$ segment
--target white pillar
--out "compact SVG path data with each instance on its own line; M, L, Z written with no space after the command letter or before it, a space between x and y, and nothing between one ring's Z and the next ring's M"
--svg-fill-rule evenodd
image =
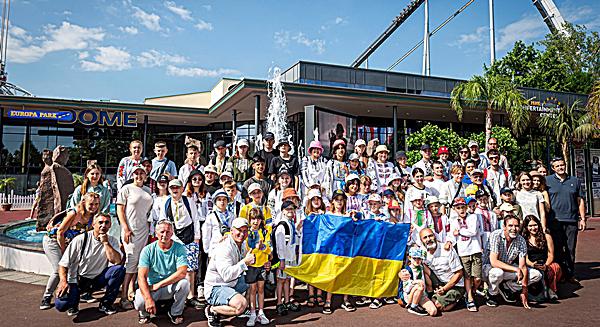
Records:
M426 76L430 76L430 47L429 38L430 34L429 29L429 17L428 0L425 0L424 4L424 8L425 18L424 27L423 58L423 62L422 75Z
M493 0L489 0L489 9L490 39L490 64L494 64L495 60L495 38L494 17L494 2Z

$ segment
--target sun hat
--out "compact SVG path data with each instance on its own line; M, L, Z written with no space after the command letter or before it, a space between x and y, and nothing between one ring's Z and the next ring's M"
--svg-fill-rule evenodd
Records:
M350 154L350 155L348 160L351 161L355 160L359 160L360 157L359 156L357 153L354 153Z
M314 148L321 150L322 153L323 149L323 148L321 144L318 140L312 140L308 148L308 151L310 154L311 150L311 149L315 149Z
M248 188L248 194L252 194L254 191L259 190L262 192L262 189L260 184L258 183L252 183Z
M332 148L334 149L340 145L346 146L344 145L346 145L345 141L341 139L337 139L333 144Z
M380 146L379 144L376 148L375 154L378 154L380 152L385 152L389 153L389 151L386 145L382 144Z
M247 146L248 148L249 144L249 143L247 139L243 138L238 140L236 145L238 146L236 147Z
M282 194L282 199L286 199L294 197L299 197L295 189L290 187L285 189Z
M347 175L345 178L345 182L347 183L353 180L360 180L360 177L356 174L350 173L352 174Z
M430 206L428 205L435 203L440 203L439 199L435 196L428 196L425 201L426 206Z
M380 195L375 193L371 194L370 194L368 198L368 202L378 202L380 203L382 201Z
M229 200L229 196L228 195L224 189L218 189L212 196L213 203L214 202L216 202L216 199L220 197L224 197L228 200Z
M361 146L365 146L367 145L364 139L357 139L354 145L356 147Z
M500 211L505 211L510 212L514 211L514 206L512 204L508 203L503 203L499 208Z

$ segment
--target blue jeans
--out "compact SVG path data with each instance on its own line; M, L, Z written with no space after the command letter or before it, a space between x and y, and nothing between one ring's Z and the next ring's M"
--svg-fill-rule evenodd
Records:
M91 280L89 290L94 291L106 288L105 294L101 300L102 303L113 304L118 296L120 287L123 282L125 274L125 268L119 265L115 265L104 269L101 274L100 274ZM69 292L65 296L55 299L55 308L62 313L70 308L78 308L79 302L80 300L79 287L77 283L69 283Z

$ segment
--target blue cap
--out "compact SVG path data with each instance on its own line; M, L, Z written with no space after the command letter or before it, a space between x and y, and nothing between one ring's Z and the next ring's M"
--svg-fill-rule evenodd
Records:
M424 259L425 255L424 251L421 248L417 247L411 247L409 251L409 256L412 258L417 258Z
M469 197L465 197L465 201L467 205L468 204L473 201L476 201L476 198L471 196L467 196Z

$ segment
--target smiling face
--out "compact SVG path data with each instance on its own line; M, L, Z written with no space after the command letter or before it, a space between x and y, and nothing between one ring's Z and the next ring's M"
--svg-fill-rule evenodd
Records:
M529 175L524 174L520 176L519 182L520 184L523 189L527 191L532 189L532 183L531 179Z
M204 181L202 175L198 174L197 174L193 176L191 180L192 180L192 186L197 187L203 186L202 185Z
M284 189L290 186L291 182L291 178L290 175L286 174L281 174L283 175L279 176L278 180L280 187L280 189Z
M174 185L169 187L169 191L171 195L174 199L178 200L181 198L182 194L182 187L176 186Z
M519 234L519 229L520 229L519 225L519 221L518 219L513 217L514 218L511 218L505 219L504 224L504 228L505 234L506 236L512 238L510 239L515 239Z
M92 198L85 202L85 208L88 213L95 214L98 212L100 204L100 200L99 196L93 196Z
M537 235L537 234L539 231L539 226L537 222L535 220L531 219L526 227L530 234L533 235Z
M87 177L92 184L93 185L97 185L102 175L100 170L95 168L89 171L86 177Z
M310 149L310 154L312 158L313 159L315 160L319 158L321 154L321 149L315 147Z
M425 228L420 231L419 235L422 242L426 247L428 251L433 252L437 249L437 244L436 240L435 235L432 230L428 228Z
M424 174L422 172L418 172L414 174L413 177L414 180L417 185L422 186L424 181Z
M147 172L145 170L141 169L136 169L133 173L133 179L134 183L138 186L142 186L145 181L147 176Z
M468 159L469 155L469 150L467 148L463 148L459 150L459 156L463 161L467 159Z
M130 143L130 147L129 147L131 155L135 157L140 157L142 153L142 147L143 147L141 142L137 142L133 141L135 142Z
M552 168L555 173L559 175L564 175L566 170L565 160L557 160L552 163Z

